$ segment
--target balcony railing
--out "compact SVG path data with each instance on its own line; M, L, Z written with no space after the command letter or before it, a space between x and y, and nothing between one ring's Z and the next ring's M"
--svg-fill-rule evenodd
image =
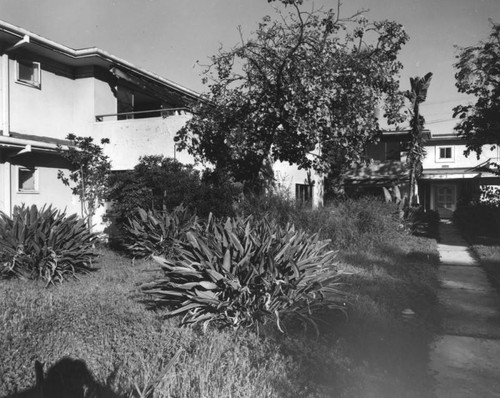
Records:
M166 108L151 110L117 113L96 115L95 118L96 122L103 122L107 118L115 118L115 120L121 120L138 119L156 117L161 117L165 118L171 116L186 115L190 115L191 113L190 109L183 107L185 108Z

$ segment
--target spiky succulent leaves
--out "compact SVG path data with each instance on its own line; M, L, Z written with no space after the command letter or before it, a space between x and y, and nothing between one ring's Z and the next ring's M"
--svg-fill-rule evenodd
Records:
M50 206L39 209L34 205L29 207L23 206L15 208L12 217L0 214L0 276L7 277L15 277L27 279L42 279L49 284L63 281L67 277L92 270L92 262L96 255L93 249L95 235L90 233L86 225L86 219L80 219L76 214L67 216L65 212L54 209Z
M174 209L171 213L163 212L156 210L146 210L138 208L136 214L127 219L124 228L124 239L123 244L127 251L134 257L146 257L154 255L166 255L170 250L174 241L184 235L185 233L195 221L196 217L191 215L186 207L180 205Z
M281 329L281 320L286 317L294 316L314 323L314 314L319 307L340 308L339 301L341 293L337 288L339 273L336 267L335 252L326 249L328 241L320 241L317 235L308 235L290 225L283 229L274 222L249 218L228 219L225 223L211 217L205 226L200 225L187 232L185 240L176 242L169 257L154 257L164 272L162 277L144 285L142 289L156 306L166 306L169 310L168 315L183 315L182 323L186 325L203 324L205 328L210 322L222 327L249 327L273 320Z

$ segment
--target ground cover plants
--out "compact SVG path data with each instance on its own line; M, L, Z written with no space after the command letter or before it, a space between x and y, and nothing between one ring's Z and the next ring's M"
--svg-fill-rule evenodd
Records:
M437 257L433 241L411 236L394 212L394 207L373 199L340 202L319 211L295 207L289 202L278 204L278 198L274 202L263 215L271 223L274 209L280 208L283 224L293 221L296 230L318 235L318 241L332 239L323 254L335 249L335 272L343 274L340 280L346 311L318 313L316 318L319 334L313 329L291 322L283 334L273 321L258 329L218 329L215 322L207 329L179 327L183 316L168 316L172 308L145 310L145 306L155 295L144 295L139 286L161 282L165 275L158 263L150 259L135 259L100 248L100 270L48 289L38 281L0 280L0 397L33 385L33 365L35 358L46 363L46 369L65 357L78 358L85 363L96 383L120 396L144 396L147 390L156 397L428 397L431 383L426 372L427 349L435 323L432 307L435 296ZM232 226L242 248L246 247L244 236L246 227ZM230 245L231 261L243 261L235 242ZM199 230L195 242L211 245L209 235ZM410 307L416 314L409 322L401 317L401 311ZM207 261L203 249L187 257L196 256L196 262ZM218 225L216 233L231 239L224 225ZM220 245L218 258L224 260L227 251ZM305 239L314 249L315 243ZM293 281L293 269L288 276Z

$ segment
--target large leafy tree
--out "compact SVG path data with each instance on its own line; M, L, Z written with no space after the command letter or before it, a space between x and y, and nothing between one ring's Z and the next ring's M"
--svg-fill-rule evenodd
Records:
M237 180L254 190L258 187L269 161L287 161L300 167L325 173L363 159L365 144L378 139L378 108L382 103L389 123L402 121L399 111L404 101L403 96L399 90L398 75L402 65L397 59L398 53L408 38L401 25L391 21L369 22L361 12L346 18L340 17L340 5L336 11L305 11L300 0L283 0L275 18L265 17L251 37L246 40L241 34L241 43L228 50L220 49L205 71L204 80L210 90L201 102L195 106L193 119L176 136L180 148L186 148L199 160L210 163L220 170L228 172Z
M496 145L500 144L500 24L493 23L491 32L487 41L481 42L474 46L461 48L457 57L459 61L454 65L457 70L456 77L456 85L459 91L476 97L476 103L467 105L460 105L454 108L454 118L459 116L460 120L455 129L467 142L467 155L472 151L476 152L478 156L481 154L483 145L488 144Z

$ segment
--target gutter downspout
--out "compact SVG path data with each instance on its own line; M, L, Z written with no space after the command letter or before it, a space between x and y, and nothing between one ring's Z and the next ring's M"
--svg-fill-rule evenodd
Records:
M10 92L9 61L8 52L21 47L29 43L30 39L28 35L25 35L24 37L12 46L4 50L1 56L1 73L0 81L1 99L1 125L2 133L1 138L6 138L10 136ZM11 176L12 168L10 161L6 160L4 164L4 209L0 209L10 217L12 213L12 180Z

